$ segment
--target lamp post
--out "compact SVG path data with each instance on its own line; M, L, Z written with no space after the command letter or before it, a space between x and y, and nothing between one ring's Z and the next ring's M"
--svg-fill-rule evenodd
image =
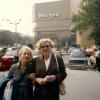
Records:
M14 24L15 30L15 38L16 36L15 41L16 41L15 43L16 47L19 43L20 44L19 38L19 34L17 30L18 23L19 25L21 21L21 19L20 19L17 21L12 22L9 24Z
M19 34L17 29L18 25L19 23L20 25L21 19L13 21L14 20L6 19L2 19L8 22L10 23L8 24L13 24L15 29L14 28L15 36L15 46L18 46L20 43L19 38Z

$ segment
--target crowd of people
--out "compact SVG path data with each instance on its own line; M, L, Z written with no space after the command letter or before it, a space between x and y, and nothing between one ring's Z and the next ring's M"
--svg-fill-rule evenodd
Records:
M67 75L64 64L63 60L61 57L57 56L52 52L52 48L54 47L54 43L51 39L47 39L47 38L45 39L41 39L36 43L37 48L41 54L41 56L34 58L33 59L33 55L32 46L30 45L22 47L19 51L19 62L11 66L10 70L9 71L6 79L8 79L5 85L8 84L13 85L13 90L11 100L59 100L59 92L60 94L59 84L61 84L66 77ZM0 89L0 93L2 93L2 95L0 95L0 100L3 100L3 96L4 88L6 86L1 86ZM35 87L34 89L33 91L33 87ZM58 69L58 65L59 64L59 67ZM57 62L59 63L57 65ZM57 61L56 60L57 57Z

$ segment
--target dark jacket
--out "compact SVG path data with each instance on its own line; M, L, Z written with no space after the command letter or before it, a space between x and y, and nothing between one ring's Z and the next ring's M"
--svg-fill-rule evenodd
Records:
M14 78L16 80L16 84L13 86L16 86L12 89L17 90L17 91L13 92L12 100L33 100L33 85L31 80L27 77L29 74L34 72L34 66L33 61L31 64L31 62L27 64L26 67L25 71L22 73L20 69L20 63L17 63L13 65L10 69L8 74L8 78ZM17 95L15 96L14 97L15 94ZM17 92L17 94L16 93Z
M35 89L34 93L36 96L37 97L41 97L39 98L43 97L48 98L50 99L44 99L47 100L59 100L59 85L65 78L67 74L65 68L63 60L61 57L57 57L58 62L59 66L59 72L58 69L56 61L54 54L53 55L52 53L51 58L50 64L48 70L46 70L46 68L44 60L42 57L38 58L35 58L36 64L36 77L41 78L43 78L47 75L54 75L56 76L56 80L53 82L49 82L44 85L40 85L37 83L35 83ZM40 100L42 100L41 98Z

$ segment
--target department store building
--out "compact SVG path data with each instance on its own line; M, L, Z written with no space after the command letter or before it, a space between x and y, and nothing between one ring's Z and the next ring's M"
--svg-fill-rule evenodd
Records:
M74 3L79 3L80 0L59 0L57 1L47 2L41 3L37 3L34 5L33 6L33 13L32 11L33 17L33 32L37 33L35 35L35 39L37 40L41 38L48 38L48 37L52 39L53 39L58 42L61 41L65 40L65 42L67 38L72 34L74 33L70 31L70 27L72 23L71 19L70 18L70 17L73 12L78 12L73 10L77 9L75 10L77 10L78 7L74 7L72 6L76 4Z

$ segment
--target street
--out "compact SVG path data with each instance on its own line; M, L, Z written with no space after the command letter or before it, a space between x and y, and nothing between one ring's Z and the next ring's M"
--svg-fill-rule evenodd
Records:
M74 70L66 69L68 75L64 82L65 82L66 86L66 88L67 94L65 96L61 96L61 100L100 100L100 85L99 87L100 83L99 84L100 80L100 73L97 71L84 71Z
M81 70L70 70L70 69L66 67L67 76L65 80L64 81L66 86L66 90L67 94L63 96L60 96L60 100L100 100L100 85L99 87L100 83L100 73L98 71L94 71L88 70L87 71ZM5 75L6 77L7 72L2 72L1 70L0 75L0 79L4 77ZM66 56L63 56L65 65L68 63L68 56L66 59Z
M0 71L0 79L2 79L7 75L8 71Z
M67 94L64 96L60 96L61 99L59 100L100 100L100 73L97 71L89 71L75 70L71 70L67 68L66 70L67 74L67 77L64 82L65 82ZM0 72L0 79L4 76L2 75L6 75L8 73L6 72Z

